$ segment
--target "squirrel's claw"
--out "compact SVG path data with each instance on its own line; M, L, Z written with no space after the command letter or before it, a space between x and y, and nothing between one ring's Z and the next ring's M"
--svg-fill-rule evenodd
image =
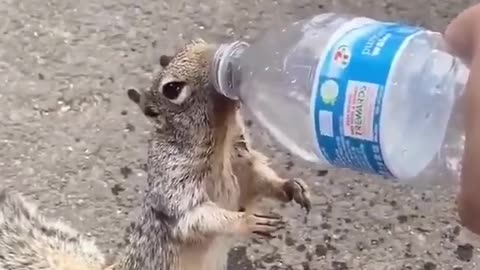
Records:
M311 208L311 203L309 190L307 184L301 179L297 178L293 178L286 181L283 187L284 191L290 200L293 200L306 210L307 214L310 212Z
M283 221L281 216L277 216L260 214L248 214L244 213L242 220L239 227L239 232L243 235L251 233L267 238L273 238L273 233L285 228L285 222Z

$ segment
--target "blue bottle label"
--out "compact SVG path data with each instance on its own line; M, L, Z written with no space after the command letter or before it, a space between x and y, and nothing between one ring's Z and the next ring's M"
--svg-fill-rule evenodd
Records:
M384 159L380 130L380 122L383 98L388 88L390 72L395 63L397 57L411 38L422 29L398 24L369 21L362 25L351 22L354 26L337 33L329 44L323 58L317 68L312 99L312 116L318 149L329 163L337 167L348 168L358 171L380 175L390 178L395 178L395 174Z

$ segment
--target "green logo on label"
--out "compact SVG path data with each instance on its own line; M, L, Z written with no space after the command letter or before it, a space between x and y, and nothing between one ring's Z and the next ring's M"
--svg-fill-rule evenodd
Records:
M321 97L323 102L324 103L328 105L334 105L337 99L339 91L339 87L337 83L333 80L327 80L321 85L320 94Z

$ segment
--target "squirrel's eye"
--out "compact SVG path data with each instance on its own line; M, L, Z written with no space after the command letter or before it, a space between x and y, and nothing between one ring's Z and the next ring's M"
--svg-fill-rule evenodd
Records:
M180 95L183 89L186 85L186 83L185 82L177 81L171 81L173 82L166 83L162 88L162 92L165 97L171 100L173 100L177 99Z

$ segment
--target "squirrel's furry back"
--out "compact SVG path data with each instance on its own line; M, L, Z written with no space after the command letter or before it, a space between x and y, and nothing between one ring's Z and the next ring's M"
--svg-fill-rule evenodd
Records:
M105 263L104 257L94 242L85 238L77 231L64 223L46 218L37 211L36 206L25 200L22 195L14 191L4 189L0 191L0 270L99 270L103 268Z

